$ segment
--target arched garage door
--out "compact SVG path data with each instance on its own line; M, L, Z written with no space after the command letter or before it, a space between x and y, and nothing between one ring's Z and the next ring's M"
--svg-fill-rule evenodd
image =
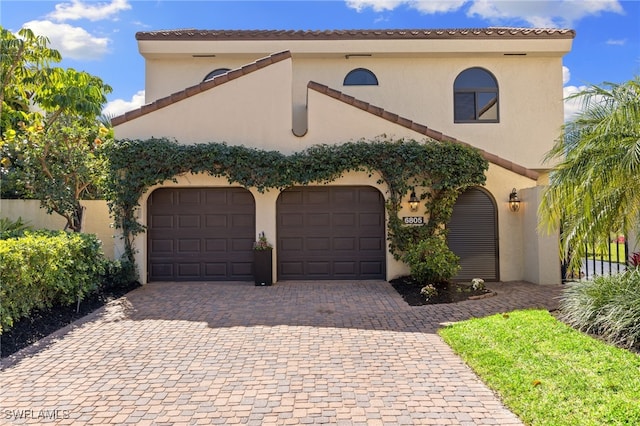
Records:
M365 186L359 187L325 186L327 187L297 187L285 190L280 195L277 202L277 234L278 280L303 279L328 280L353 279L385 279L385 256L386 252L384 199L381 193L375 188Z
M252 281L253 258L252 247L255 236L255 203L251 192L241 188L163 188L153 191L148 200L148 265L149 281L220 281L225 280Z
M480 278L490 281L499 281L499 269L497 221L497 210L493 199L488 193L479 188L470 188L459 196L454 207L452 216L448 226L448 242L451 250L460 257L461 268L458 274L454 279L461 280L470 280L474 278Z

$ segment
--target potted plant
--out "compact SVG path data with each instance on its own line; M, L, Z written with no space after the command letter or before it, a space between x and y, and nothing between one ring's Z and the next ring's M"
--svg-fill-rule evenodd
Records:
M268 286L272 285L272 251L273 247L268 241L263 230L258 236L258 240L254 242L253 248L254 258L254 278L256 286Z

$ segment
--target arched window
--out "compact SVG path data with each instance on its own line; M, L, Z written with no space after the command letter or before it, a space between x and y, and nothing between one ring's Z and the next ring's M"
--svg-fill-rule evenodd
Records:
M486 70L478 67L463 70L454 81L454 122L460 123L477 122L499 122L498 107L498 85L494 76Z
M208 74L207 74L203 80L204 81L206 81L211 79L217 76L225 73L231 70L228 68L219 68L212 71Z
M343 85L347 86L352 85L378 85L378 80L374 73L367 69L361 68L356 68L347 74L344 79Z

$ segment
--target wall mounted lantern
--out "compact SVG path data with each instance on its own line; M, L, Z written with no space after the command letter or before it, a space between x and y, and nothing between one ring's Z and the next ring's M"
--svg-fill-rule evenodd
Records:
M415 193L415 191L412 191L409 201L410 209L413 213L414 212L418 211L419 201Z
M517 192L515 188L513 188L509 196L509 207L512 212L516 212L519 211L520 207L520 202L521 202L517 194Z

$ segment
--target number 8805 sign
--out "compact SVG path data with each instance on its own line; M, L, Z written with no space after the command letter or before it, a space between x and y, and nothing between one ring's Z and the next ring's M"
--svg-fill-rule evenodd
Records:
M403 217L403 220L404 224L409 225L423 225L424 223L424 218L421 216L414 216L412 217Z

